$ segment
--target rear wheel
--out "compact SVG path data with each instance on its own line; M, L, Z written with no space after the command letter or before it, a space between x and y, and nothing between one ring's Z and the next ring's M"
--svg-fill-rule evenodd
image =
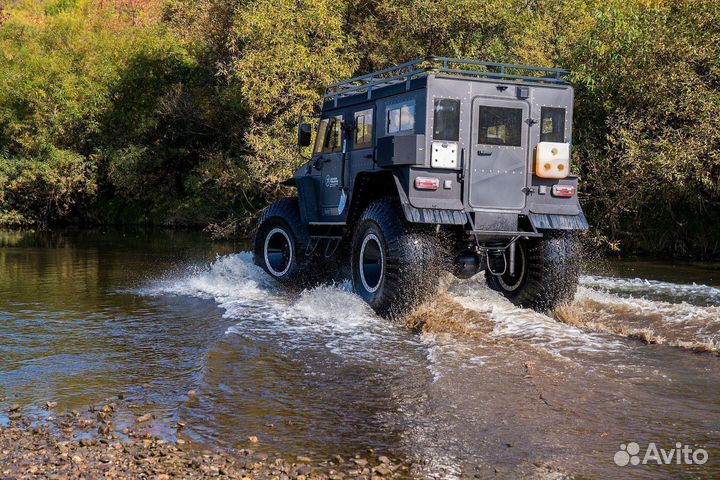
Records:
M516 305L534 309L541 312L548 312L561 305L570 302L574 297L579 279L579 250L576 238L572 236L537 238L518 240L516 244L514 272L509 267L509 248L504 253L504 258L489 265L487 259L485 266L486 281L490 288L501 293Z
M313 280L312 259L306 252L310 239L306 226L301 221L297 198L287 198L276 201L267 208L260 217L254 243L254 259L256 264L262 268L275 279L285 284L306 284Z
M439 273L441 268L438 244L436 237L428 233L411 230L402 217L397 206L392 201L378 201L368 206L361 216L357 223L351 246L351 271L354 291L366 301L380 316L397 317L406 313L425 298L434 294L437 290Z

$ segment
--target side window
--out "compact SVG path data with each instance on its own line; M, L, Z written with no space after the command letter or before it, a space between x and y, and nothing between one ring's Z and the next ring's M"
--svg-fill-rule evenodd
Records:
M357 112L354 114L356 130L355 131L354 148L359 149L372 147L373 123L373 109L369 109Z
M565 142L565 108L541 107L541 129L540 142Z
M343 117L340 115L330 119L327 129L323 151L323 153L330 153L342 151L343 134L342 121Z
M415 101L411 101L405 103L388 106L386 111L387 113L386 129L387 133L410 132L414 131L415 121Z
M478 142L481 144L505 146L521 146L522 128L522 109L515 108L493 107L481 106L479 110L479 127Z
M433 140L458 141L459 137L460 109L460 101L451 99L435 99L434 103Z
M323 152L327 131L328 124L330 119L322 119L319 125L315 141L314 151L313 149L314 154L319 154Z

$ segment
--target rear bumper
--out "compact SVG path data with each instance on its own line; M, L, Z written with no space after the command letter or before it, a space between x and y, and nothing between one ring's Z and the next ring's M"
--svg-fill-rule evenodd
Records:
M512 213L505 213L501 214L495 213L470 212L451 210L415 208L404 202L403 209L406 220L412 223L437 224L444 225L466 225L475 233L484 232L518 234L519 219L526 216L535 232L539 231L556 230L568 231L573 230L587 230L589 225L582 211L575 214L542 214L530 212L526 214ZM527 222L524 226L527 230Z

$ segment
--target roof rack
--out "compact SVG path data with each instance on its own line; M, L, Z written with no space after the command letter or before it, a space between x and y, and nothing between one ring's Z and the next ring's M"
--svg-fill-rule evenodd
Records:
M405 83L406 89L410 88L411 81L424 75L436 74L474 77L537 83L568 84L566 78L569 74L569 70L507 64L443 57L429 56L376 72L356 77L331 85L327 87L324 96L324 101L333 100L336 106L338 99L358 95L366 95L368 99L372 99L372 92L383 87Z

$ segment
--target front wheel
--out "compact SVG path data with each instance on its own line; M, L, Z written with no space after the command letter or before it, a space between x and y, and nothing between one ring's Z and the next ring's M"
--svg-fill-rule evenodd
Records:
M281 283L305 285L315 279L312 270L312 257L306 253L310 239L306 227L301 220L297 198L287 198L276 201L267 208L260 217L254 243L254 259L256 264Z
M426 232L412 231L401 216L393 202L389 201L379 201L368 206L358 221L353 237L351 249L351 267L353 288L379 315L387 317L398 317L406 313L425 298L432 295L437 291L439 273L441 269L439 250L436 237Z
M489 287L501 293L512 302L519 306L533 309L542 312L548 312L561 305L573 300L579 280L579 249L577 239L572 236L560 236L562 237L536 238L516 241L514 270L509 269L509 248L505 251L500 261L485 262L485 277Z

